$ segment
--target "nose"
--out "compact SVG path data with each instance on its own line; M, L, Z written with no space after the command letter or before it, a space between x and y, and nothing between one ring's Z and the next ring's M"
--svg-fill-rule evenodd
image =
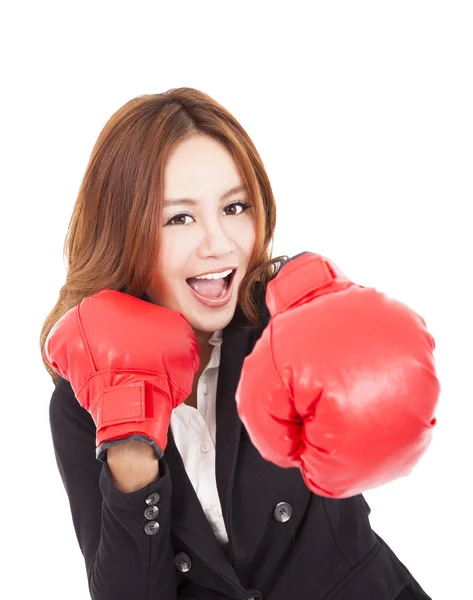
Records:
M219 257L231 254L235 249L235 244L230 236L220 224L212 224L207 227L203 235L203 239L200 245L200 254L203 259L209 256Z

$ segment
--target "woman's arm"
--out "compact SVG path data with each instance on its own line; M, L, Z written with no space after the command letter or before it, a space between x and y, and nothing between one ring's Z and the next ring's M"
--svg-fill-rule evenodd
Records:
M138 449L132 445L109 454L110 463L97 461L95 453L96 428L90 414L79 405L69 382L61 377L53 392L50 403L50 423L54 450L59 471L68 496L73 523L80 548L84 557L92 600L155 600L176 598L176 578L172 545L170 540L172 483L166 462L162 459L156 462L146 461L140 470L132 465ZM156 506L159 511L155 517L147 518L144 512L151 506Z

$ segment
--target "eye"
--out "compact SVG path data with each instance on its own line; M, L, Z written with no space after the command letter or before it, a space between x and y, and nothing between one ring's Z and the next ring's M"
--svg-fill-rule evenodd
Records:
M242 207L242 211L239 213L237 214L242 214L246 210L251 207L251 205L243 201L236 201L226 206L224 210L226 210L231 207L238 206ZM238 216L236 215L229 215L232 216Z
M230 216L238 216L242 214L248 209L254 206L244 201L236 201L226 206L224 210L227 210L233 207L239 206L243 209L240 213L227 215ZM178 223L172 222L178 219L183 217L183 218L187 217L194 218L190 214L186 213L179 213L171 218L166 224L165 226L185 225L189 225L190 223Z

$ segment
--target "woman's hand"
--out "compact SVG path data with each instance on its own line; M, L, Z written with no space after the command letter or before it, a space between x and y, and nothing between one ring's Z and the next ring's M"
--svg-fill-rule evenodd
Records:
M272 318L250 355L245 358L236 396L238 411L252 441L264 458L282 467L299 467L308 487L318 495L341 498L350 497L409 473L429 445L435 420L434 414L440 390L433 361L434 340L426 329L424 320L404 304L388 298L377 290L353 284L329 258L306 252L287 261L267 286L266 301Z
M192 389L194 377L200 366L198 342L191 326L181 313L114 290L105 289L92 296L84 298L80 304L70 309L52 328L45 343L45 358L58 374L69 381L78 401L91 415L97 428L96 445L96 457L103 462L107 448L116 446L118 441L141 440L154 448L157 458L163 455L167 442L167 436L172 410L188 397Z

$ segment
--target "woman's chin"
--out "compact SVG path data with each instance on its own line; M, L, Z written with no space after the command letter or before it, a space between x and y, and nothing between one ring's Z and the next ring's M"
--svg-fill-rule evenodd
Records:
M235 308L232 302L220 309L209 309L209 314L200 314L201 311L186 310L183 314L191 325L193 329L203 332L211 333L217 330L224 329L230 322L234 316Z

